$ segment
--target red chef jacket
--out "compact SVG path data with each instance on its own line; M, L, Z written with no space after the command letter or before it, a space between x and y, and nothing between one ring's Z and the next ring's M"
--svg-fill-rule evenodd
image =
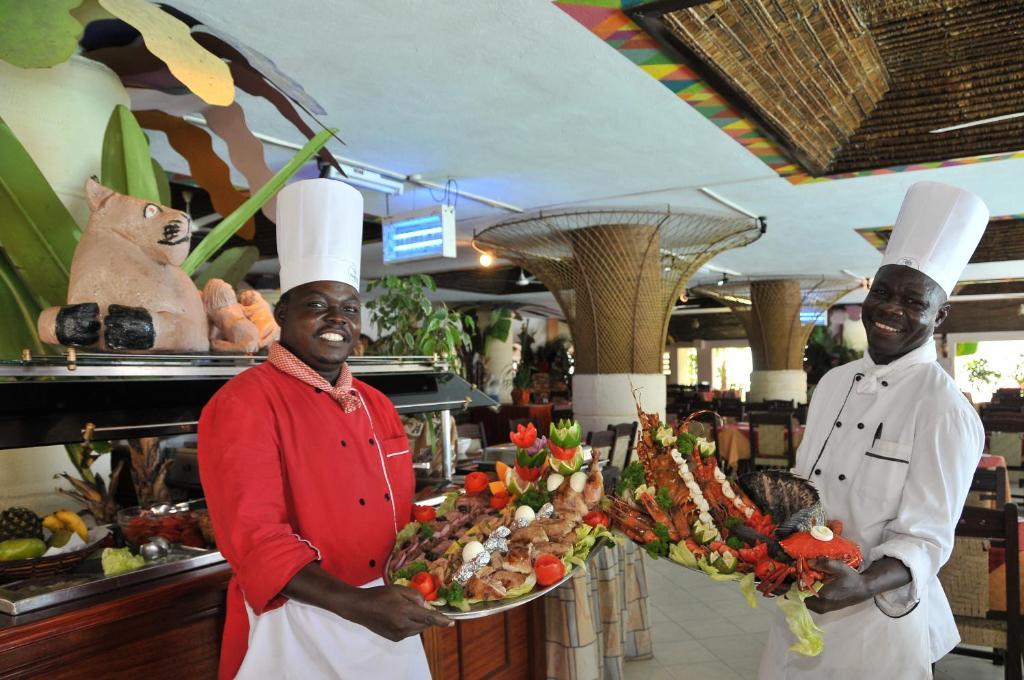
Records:
M317 559L326 571L354 587L379 579L398 530L411 519L414 476L408 442L397 412L384 394L356 379L352 384L363 406L348 414L329 394L285 373L268 362L245 371L224 385L203 409L199 424L199 468L218 547L235 572L229 586L219 677L233 679L246 653L249 627L245 603L258 615L285 604L280 591L303 566Z

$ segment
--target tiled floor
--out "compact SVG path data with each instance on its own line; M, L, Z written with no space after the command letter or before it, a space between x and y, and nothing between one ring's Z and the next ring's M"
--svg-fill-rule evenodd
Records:
M769 626L775 616L767 606L750 609L734 584L720 584L665 560L648 560L646 564L650 599L655 659L629 662L625 666L625 680L754 680ZM997 680L1003 678L1003 669L987 661L950 654L937 665L935 680Z

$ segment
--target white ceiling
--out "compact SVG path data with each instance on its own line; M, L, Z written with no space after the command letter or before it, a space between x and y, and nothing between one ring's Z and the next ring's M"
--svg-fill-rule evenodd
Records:
M477 1L380 0L371 3L348 0L173 0L174 6L264 52L318 100L328 112L322 122L338 129L347 146L331 146L338 155L440 183L451 178L464 190L527 209L568 204L619 205L661 205L722 211L722 207L696 190L704 186L768 220L768 233L753 245L720 255L712 264L749 275L873 273L882 256L852 230L892 224L907 186L925 179L953 183L980 194L994 215L1024 214L1024 160L988 162L943 169L791 185L676 96L547 0ZM418 263L395 271L436 271L476 266L476 255L467 245L472 233L511 214L461 198L457 210L462 245L458 261ZM253 131L301 143L301 137L268 103L239 95ZM971 265L963 278L1024 277L1024 261ZM389 200L392 213L435 203L428 191L407 185L407 194ZM156 133L153 153L172 170L187 172L184 163ZM363 279L384 273L379 245L364 248ZM382 214L387 210L382 195L366 192L367 212ZM267 146L268 162L281 165L292 152ZM446 299L480 297L458 293Z

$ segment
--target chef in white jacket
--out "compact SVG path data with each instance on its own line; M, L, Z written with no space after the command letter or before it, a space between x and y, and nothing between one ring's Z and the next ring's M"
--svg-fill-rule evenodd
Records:
M959 640L953 616L936 574L951 554L955 528L983 449L984 434L980 419L947 373L937 364L933 334L949 313L946 301L987 226L989 212L977 195L932 181L913 184L906 196L881 265L862 307L869 349L863 358L829 371L819 384L810 403L805 436L798 451L795 473L812 481L820 493L827 517L844 522L844 535L861 546L866 560L858 573L841 562L826 563L832 580L807 602L816 623L824 632L824 652L813 658L787 651L795 639L781 619L771 629L759 670L759 679L820 678L831 680L878 678L909 680L932 677L931 665L951 650Z

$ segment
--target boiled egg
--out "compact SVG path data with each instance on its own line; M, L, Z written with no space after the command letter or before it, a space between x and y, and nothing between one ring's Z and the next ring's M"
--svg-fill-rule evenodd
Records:
M536 514L530 506L524 505L517 508L513 518L518 521L524 521L528 524L533 522L536 518Z
M467 543L463 548L462 554L463 562L467 563L471 561L485 550L481 542L473 540Z
M579 471L570 476L569 480L570 488L577 493L582 493L585 487L587 479L587 474L581 471Z
M834 535L832 531L829 527L821 525L813 526L810 531L811 536L816 539L822 541L830 541L833 539Z
M547 481L547 488L548 492L553 492L559 488L560 488L565 478L563 475L557 473L553 473L548 476Z

